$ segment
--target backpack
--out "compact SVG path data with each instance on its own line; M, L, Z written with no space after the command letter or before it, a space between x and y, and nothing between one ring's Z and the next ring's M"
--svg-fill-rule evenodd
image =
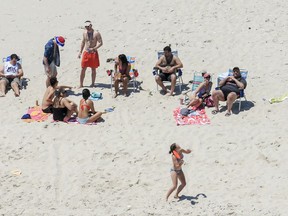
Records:
M214 107L214 103L212 97L213 96L208 96L210 97L205 98L204 102L207 107Z

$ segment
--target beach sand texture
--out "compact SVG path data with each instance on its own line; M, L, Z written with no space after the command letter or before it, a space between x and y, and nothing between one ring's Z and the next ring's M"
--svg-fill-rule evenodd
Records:
M25 76L29 81L26 89L22 90L19 98L15 98L11 90L1 99L0 174L0 215L183 215L287 215L288 177L287 148L288 128L287 101L270 105L267 99L280 96L288 92L287 84L288 80L287 1L279 0L229 1L225 0L179 1L135 1L131 0L117 1L83 1L67 0L57 1L32 0L20 1L12 0L2 5L0 15L1 21L0 52L3 57L15 53L22 57ZM114 106L116 110L103 116L105 121L94 126L58 123L52 121L25 123L19 119L37 100L41 101L45 90L45 77L42 62L45 42L56 35L63 35L66 39L66 45L60 49L61 65L58 71L59 84L79 86L80 61L77 57L80 47L84 20L91 19L94 29L100 30L104 44L99 50L101 66L97 69L96 88L89 90L103 92L103 99L94 103L97 111ZM179 51L179 56L184 65L183 76L186 90L191 87L188 83L193 77L193 71L208 70L216 80L217 75L235 66L248 69L246 96L248 101L243 103L240 113L236 104L233 108L234 114L227 118L223 112L216 115L211 114L212 108L206 109L211 125L177 126L172 114L174 109L179 106L179 94L173 97L166 97L157 92L152 70L157 59L157 52L169 44ZM110 79L105 70L113 68L113 64L105 62L107 58L114 58L121 52L135 57L142 89L126 98L120 95L114 100L110 89ZM178 202L171 197L167 203L164 196L172 183L170 178L171 156L167 153L172 142L176 142L185 148L191 148L193 152L185 157L184 171L188 185L182 191L183 199ZM79 104L81 89L75 88L69 98ZM91 73L88 68L84 84L90 86Z

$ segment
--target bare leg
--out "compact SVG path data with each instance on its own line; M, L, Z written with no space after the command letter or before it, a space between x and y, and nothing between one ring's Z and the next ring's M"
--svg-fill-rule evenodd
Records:
M117 78L114 83L114 87L115 91L114 98L116 98L118 94L119 88L119 81Z
M124 96L128 96L127 93L128 84L129 80L127 77L124 77L123 82L123 92Z
M46 87L48 88L50 85L50 79L53 77L57 77L57 71L54 71L54 74L51 70L50 73L48 73L46 72L47 77L46 80Z
M179 198L179 194L186 185L186 181L185 176L183 171L179 173L178 176L179 179L181 183L177 190L175 197L175 198Z
M72 107L72 108L70 111L68 108L68 111L64 119L63 120L64 122L68 122L68 120L72 117L73 113L76 113L78 116L78 111L77 106L74 102L70 102L70 103Z
M177 179L177 173L175 171L171 171L171 177L173 186L172 184L172 186L168 191L166 197L166 201L168 201L168 199L171 194L177 187L178 182Z
M231 92L227 97L227 113L230 114L231 114L231 110L234 102L237 98L237 94L235 92Z
M91 123L94 122L101 117L102 113L103 112L96 112L95 114L88 119L87 123Z
M85 73L87 68L82 68L80 76L80 86L78 87L82 88L83 86L83 82L85 77Z
M214 103L215 111L219 112L219 101L225 101L223 92L220 90L214 90L212 93L212 98Z
M96 68L91 68L91 73L92 71L91 75L92 83L91 82L91 87L94 87L95 86L96 74Z
M156 83L160 86L165 93L167 92L167 90L163 83L161 79L157 74L155 77L155 79Z
M16 97L19 97L20 93L19 87L17 83L13 82L12 81L11 87L13 90Z
M171 90L170 95L174 95L173 94L175 90L176 80L176 76L177 75L173 74L171 76Z
M0 97L4 97L5 95L6 89L6 85L7 85L6 81L2 80L0 82Z
M202 101L202 99L196 98L192 100L188 105L188 107L193 107L193 106L197 108L197 107L201 105Z
M46 87L47 89L50 85L50 78L51 77L47 76L46 81Z

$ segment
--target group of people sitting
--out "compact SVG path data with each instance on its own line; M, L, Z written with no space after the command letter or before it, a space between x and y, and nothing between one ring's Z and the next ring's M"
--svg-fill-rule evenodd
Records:
M227 101L227 111L225 116L230 116L233 103L240 96L240 91L246 88L247 84L246 80L242 77L239 67L233 67L233 76L228 76L219 82L219 86L214 90L212 92L212 96L210 93L212 87L211 76L209 73L202 73L204 80L198 87L195 91L193 91L189 98L190 100L186 108L196 108L200 106L210 95L212 100L216 110L211 111L213 115L219 113L219 101ZM177 76L177 70L183 67L183 65L179 58L172 53L170 46L166 46L163 50L164 50L164 55L160 57L156 64L155 68L159 70L159 73L155 75L155 80L157 84L161 87L163 92L167 95L173 95L175 88ZM169 90L164 86L163 81L171 81L171 89Z
M90 97L90 93L89 89L83 89L82 93L82 97L83 97L80 101L79 106L79 110L77 104L67 98L68 95L66 89L70 89L73 87L67 86L58 86L58 82L56 77L52 77L50 80L50 86L48 86L45 92L42 102L42 111L45 113L52 113L54 121L61 121L68 122L72 117L76 117L77 122L81 124L92 123L100 119L103 112L95 111L94 104L89 98Z
M65 88L72 88L65 86L58 86L58 82L56 77L52 77L50 80L50 85L47 89L44 96L42 106L44 112L53 113L54 120L67 121L73 113L76 113L81 122L85 122L85 118L89 123L88 116L89 111L98 114L91 118L93 121L101 116L101 112L95 112L92 101L88 100L90 93L88 89L83 89L83 97L84 101L80 102L80 106L79 114L78 112L76 104L66 98L65 92ZM228 76L220 81L218 89L212 91L212 98L216 109L211 112L216 115L219 111L219 101L227 101L227 109L226 116L230 116L233 103L240 96L240 90L246 88L247 83L245 79L241 77L241 73L239 67L233 67L233 76ZM156 83L161 87L163 92L168 95L173 95L175 88L177 76L177 70L184 66L178 56L173 55L170 46L166 46L164 49L164 55L159 58L155 66L159 71L155 78ZM23 70L21 64L18 62L20 58L15 54L10 55L10 61L6 61L3 66L0 67L0 96L5 96L8 86L11 86L16 97L20 95L20 80L23 75ZM131 79L130 72L131 68L131 64L129 63L125 54L120 54L115 60L114 86L115 92L114 97L119 96L119 84L122 83L124 96L128 96L127 91L128 84ZM212 87L211 77L209 73L203 74L204 82L200 84L190 97L190 101L187 106L196 108L200 106L206 98L210 96L210 92ZM164 86L163 81L171 81L171 88L169 90ZM85 106L86 103L90 103L89 105ZM60 116L64 115L63 120ZM81 103L85 103L83 107ZM85 110L85 114L81 113ZM87 97L85 100L84 95ZM51 110L57 110L54 112Z
M228 76L219 82L219 87L212 91L212 94L210 94L213 84L211 80L211 75L206 72L202 73L204 80L196 89L197 90L193 91L189 97L189 101L186 107L192 109L197 109L201 105L208 103L206 99L212 100L211 104L216 108L212 112L213 115L219 113L219 101L226 101L227 105L227 111L225 116L230 116L232 111L232 106L234 102L240 95L240 91L246 88L247 83L245 79L241 75L240 69L237 67L233 67L233 76Z

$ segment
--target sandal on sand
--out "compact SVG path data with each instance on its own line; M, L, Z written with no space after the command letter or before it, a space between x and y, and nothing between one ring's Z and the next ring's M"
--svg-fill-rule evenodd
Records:
M219 111L219 110L214 110L211 112L214 116L215 115L220 112Z
M232 114L227 112L225 115L227 117L228 117Z

